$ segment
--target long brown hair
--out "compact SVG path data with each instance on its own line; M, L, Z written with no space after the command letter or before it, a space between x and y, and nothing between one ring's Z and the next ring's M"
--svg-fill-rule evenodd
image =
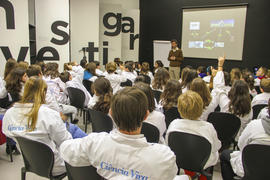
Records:
M87 71L93 75L94 76L96 76L96 64L93 62L89 62L91 63L86 64L85 69Z
M5 65L4 76L5 81L8 75L12 70L18 66L18 65L17 61L11 58L9 58Z
M6 78L6 90L11 94L13 101L17 101L21 99L20 94L20 93L22 89L22 77L26 74L26 70L24 68L20 67L17 67L11 71Z
M191 90L198 93L201 97L203 101L203 108L207 107L210 103L212 99L209 88L207 86L205 82L205 81L200 78L195 78L192 82L190 86L190 90Z
M112 95L113 90L111 86L110 81L103 77L100 77L94 81L93 86L94 91L95 89L96 94L99 98L98 102L94 105L93 109L99 111L103 112L107 114L109 111Z
M148 100L148 109L150 113L154 111L155 107L155 102L153 93L151 88L148 84L141 82L139 82L135 84L134 87L136 87L145 93L146 96Z
M37 122L39 109L41 105L46 103L45 101L47 89L47 85L46 85L45 81L40 78L36 76L33 76L29 78L25 85L24 89L24 93L20 102L20 103L24 104L29 103L33 103L32 109L26 115L24 115L28 117L28 125L29 131L31 131L35 130Z
M177 105L177 101L178 97L182 94L182 89L180 84L179 81L171 79L171 80L168 81L164 89L164 90L161 95L160 100L161 98L161 103L164 109L167 110L171 108L172 107Z
M58 76L59 78L58 64L56 63L47 63L45 67L44 74L45 78L47 75L47 77L49 76L53 79L57 78Z
M147 75L147 74L150 70L150 66L148 62L143 62L141 66L141 70L140 73L143 74Z
M154 79L152 85L153 89L160 89L164 90L163 89L167 82L170 78L170 75L168 71L166 70L168 69L163 68L159 68L156 73L155 72Z
M191 69L188 71L187 72L182 82L181 83L181 87L183 88L188 87L186 88L190 89L190 85L193 80L194 79L198 77L197 71L195 69Z
M229 100L230 98L229 107L229 111L234 114L238 116L242 116L242 117L249 113L251 109L251 101L249 92L249 88L246 82L245 82L241 80L235 80L233 85L231 89L228 94Z
M235 80L240 80L242 75L242 74L239 68L233 68L230 73L231 79L231 84L233 84Z

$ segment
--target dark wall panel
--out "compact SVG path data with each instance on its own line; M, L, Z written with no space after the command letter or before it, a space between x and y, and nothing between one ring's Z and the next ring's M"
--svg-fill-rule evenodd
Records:
M227 4L248 3L246 22L245 37L243 55L243 61L227 61L225 65L225 69L229 70L233 67L247 68L251 69L255 66L266 66L270 69L270 9L269 11L270 4L270 0L261 0L257 1L253 0L190 0L140 0L140 42L139 53L140 61L148 61L152 66L153 62L153 40L169 40L175 38L181 42L182 26L182 7L187 6L197 6L220 5ZM211 65L215 65L217 61L210 59L203 59L185 58L183 66L190 65L195 68L201 65L207 66Z

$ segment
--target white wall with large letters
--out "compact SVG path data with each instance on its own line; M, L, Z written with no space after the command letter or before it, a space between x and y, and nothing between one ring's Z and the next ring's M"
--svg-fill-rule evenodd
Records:
M52 61L56 61L59 65L59 71L63 71L63 64L70 61L69 52L70 54L69 47L69 0L36 0L35 3L36 27L36 34L37 56L37 60Z
M1 0L0 3L0 65L1 63L0 70L0 76L3 76L4 69L5 63L7 58L13 57L14 59L30 61L29 45L29 41L28 8L28 0Z

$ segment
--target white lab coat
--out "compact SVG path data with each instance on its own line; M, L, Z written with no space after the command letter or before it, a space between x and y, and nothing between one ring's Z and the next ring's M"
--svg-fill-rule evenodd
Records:
M96 68L96 73L98 76L102 76L103 75L103 71L99 69Z
M169 126L166 135L166 141L168 144L168 137L171 132L175 131L188 133L196 135L201 136L207 139L211 145L211 153L209 158L204 167L204 169L205 169L216 164L219 158L219 154L218 151L221 147L221 143L217 136L216 130L214 128L212 124L205 121L197 120L177 119L173 121L172 121ZM192 156L192 154L189 155Z
M52 150L54 154L55 160L53 170L53 175L58 175L63 173L66 171L63 159L60 156L58 149L59 147L65 140L72 139L71 134L67 130L61 118L59 113L49 108L45 105L41 105L38 114L38 118L35 131L27 131L27 117L25 116L30 110L33 104L25 104L15 103L13 107L7 110L3 119L3 125L2 130L6 136L11 137L21 136L32 140L41 142L49 146Z
M83 138L79 139L68 140L61 144L60 151L61 155L66 162L73 166L86 166L91 165L97 168L97 172L103 177L110 180L115 179L132 179L171 180L175 178L177 171L176 158L174 154L170 149L170 148L164 145L153 143L147 143L146 138L142 135L128 135L120 133L119 131L115 129L109 133L92 133Z
M212 99L209 105L206 107L204 109L201 116L200 116L199 120L207 121L208 117L210 113L215 111L216 107L217 107L219 102L218 100L219 100L216 96L212 96Z
M5 80L1 77L0 78L0 99L2 99L6 97L8 93L5 86L6 86L6 84Z
M270 135L267 134L264 129L262 125L262 123L260 119L256 120L254 120L249 123L242 133L239 139L238 144L240 151L234 151L234 152L230 154L231 158L230 160L234 173L242 177L244 176L244 172L242 162L242 152L245 146L249 144L263 144L270 145Z
M78 65L79 66L72 66L72 71L76 73L76 74L80 76L81 79L83 79L84 73L84 68L82 66Z
M97 95L95 93L92 98L90 100L88 104L88 108L92 109L98 101L99 100L99 96L95 96Z
M268 104L269 99L270 97L270 93L264 92L263 93L256 95L253 99L251 103L251 105L252 107L259 104Z
M257 118L257 119L261 119L266 117L269 116L269 112L268 114L269 110L268 107L266 107L262 109L259 114Z
M113 89L113 94L114 94L121 89L123 88L120 86L121 82L126 82L127 80L127 78L123 76L118 74L111 73L106 75L105 74L105 78L109 80L111 84L111 86Z
M163 137L164 132L165 134L166 129L166 125L165 118L164 114L158 111L154 110L155 111L152 111L144 121L145 122L149 123L153 125L158 128L160 134L159 143L164 144L165 142L164 138Z
M133 72L131 72L123 71L121 75L125 77L131 81L132 81L133 84L134 82L136 78L136 77Z

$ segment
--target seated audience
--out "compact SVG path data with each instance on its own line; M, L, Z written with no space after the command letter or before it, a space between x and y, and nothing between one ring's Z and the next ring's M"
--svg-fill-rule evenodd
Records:
M187 71L185 75L183 75L184 77L182 82L181 83L182 91L183 93L190 89L190 85L193 80L194 79L198 77L198 75L195 69L191 69L187 70Z
M267 104L268 100L270 97L270 79L262 79L260 82L260 90L262 93L255 96L252 101L252 107L258 104Z
M150 66L148 62L143 62L141 66L140 75L146 75L150 77L151 81L152 82L154 78L152 72L150 70Z
M158 69L164 67L164 66L161 60L156 60L154 64L154 75L156 73Z
M159 68L156 73L155 73L153 82L152 83L152 89L158 91L163 92L165 86L167 82L170 78L170 75L168 71L166 70L168 69L163 68Z
M262 66L263 67L260 67L256 73L255 83L254 86L260 86L260 82L261 80L266 78L267 72L267 68Z
M61 155L66 162L75 167L86 166L92 165L97 169L97 173L106 179L158 179L169 180L174 179L177 173L176 157L169 147L164 145L153 143L148 143L145 137L140 133L143 120L145 120L149 114L147 97L142 91L135 87L126 87L126 88L116 93L112 99L110 113L117 126L117 128L109 133L92 133L84 138L73 140L68 140L63 143L60 148Z
M199 77L203 78L207 76L206 72L206 68L203 66L199 66L197 69L197 73L199 76Z
M131 62L129 62L125 64L125 67L123 73L122 71L122 76L127 77L125 78L129 79L133 84L136 78L136 74L135 76L133 68L133 63Z
M86 64L84 73L83 80L88 80L93 82L97 79L96 70L96 64L93 62L89 62L91 63Z

